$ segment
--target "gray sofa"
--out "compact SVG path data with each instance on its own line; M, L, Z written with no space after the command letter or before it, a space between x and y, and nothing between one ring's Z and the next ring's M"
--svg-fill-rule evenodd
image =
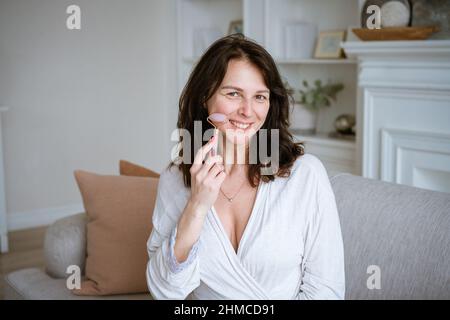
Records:
M346 299L450 299L450 194L430 191L368 179L348 174L339 174L330 179L334 190L339 212L344 243L346 274ZM101 297L81 297L73 295L66 289L66 267L73 264L84 266L86 241L85 236L86 216L83 213L56 221L47 231L44 248L46 264L46 270L26 269L13 272L5 276L5 299L152 299L149 294ZM368 289L368 283L377 283L372 281L379 273L381 289Z

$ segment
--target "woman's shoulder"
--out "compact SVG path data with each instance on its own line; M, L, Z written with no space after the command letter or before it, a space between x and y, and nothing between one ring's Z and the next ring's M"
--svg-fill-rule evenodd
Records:
M296 175L305 173L309 172L317 178L323 178L328 176L327 172L321 160L317 156L307 153L297 158L294 163L292 167L291 174Z
M184 185L183 180L183 173L178 165L174 164L170 165L170 163L166 165L166 166L162 171L159 177L160 181L160 183L170 185L172 186L182 184Z
M296 158L292 165L288 176L280 176L276 178L273 185L278 188L284 190L288 190L285 188L296 190L301 186L308 186L308 189L310 184L316 184L318 180L326 179L328 176L324 167L320 159L315 156L311 154L306 153Z
M190 189L185 186L182 172L176 164L172 166L166 166L160 174L160 177L158 185L158 193L154 211L153 214L153 224L161 233L168 234L173 225L179 218L190 195Z
M189 191L189 188L185 186L184 181L183 173L178 165L173 165L171 166L167 165L160 174L160 180L158 186L159 191L161 194L165 194L171 197L175 197L178 195L184 194Z

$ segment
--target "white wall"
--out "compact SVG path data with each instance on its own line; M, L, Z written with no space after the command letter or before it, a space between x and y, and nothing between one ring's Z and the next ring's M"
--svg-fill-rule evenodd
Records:
M51 222L54 218L76 212L81 206L81 197L73 175L74 169L82 169L103 174L118 174L119 159L126 159L160 171L169 162L170 130L175 124L173 109L177 109L175 55L175 17L174 0L132 0L72 0L0 0L0 105L10 106L10 110L3 114L3 130L7 210L10 229L17 229ZM74 3L81 7L81 30L67 30L66 25L66 7Z

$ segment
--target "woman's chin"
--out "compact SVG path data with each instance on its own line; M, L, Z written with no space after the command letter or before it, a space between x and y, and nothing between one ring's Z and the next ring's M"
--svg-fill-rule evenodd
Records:
M255 129L252 127L250 127L245 129L237 128L226 128L225 132L222 132L226 139L226 144L229 145L233 145L237 147L240 146L247 147L251 139L256 133Z
M232 136L227 136L226 141L227 144L236 146L237 147L244 147L248 145L248 141L251 139L248 136L244 135L236 135Z

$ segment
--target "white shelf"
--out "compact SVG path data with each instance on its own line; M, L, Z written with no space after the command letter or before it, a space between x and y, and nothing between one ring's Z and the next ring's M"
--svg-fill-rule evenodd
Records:
M313 58L309 59L298 59L294 60L284 59L276 59L276 63L281 64L325 64L329 65L338 64L356 64L358 60L354 59L316 59Z
M329 147L336 147L350 149L354 150L356 146L355 140L349 140L331 137L329 137L327 133L320 132L316 134L312 135L304 135L296 133L295 130L290 130L293 135L297 140L316 144L317 145Z
M323 163L327 171L330 176L343 172L354 174L358 174L355 164L356 146L356 142L351 140L342 139L329 137L327 133L318 133L314 135L306 135L296 134L295 130L291 130L295 141L300 142L304 142L305 153L317 156Z

